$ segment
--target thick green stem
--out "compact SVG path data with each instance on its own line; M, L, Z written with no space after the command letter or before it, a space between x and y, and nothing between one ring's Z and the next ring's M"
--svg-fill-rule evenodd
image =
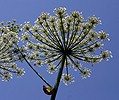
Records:
M66 57L66 55L63 55L62 57L62 61L58 74L56 82L54 86L54 91L52 95L51 96L50 100L55 100L58 89L61 78L64 66Z

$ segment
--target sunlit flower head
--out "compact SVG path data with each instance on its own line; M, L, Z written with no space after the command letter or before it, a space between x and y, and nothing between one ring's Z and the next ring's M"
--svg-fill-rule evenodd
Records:
M29 51L29 55L27 56L29 60L30 61L35 62L35 65L43 65L48 66L47 71L52 74L53 73L61 67L59 67L64 61L63 66L64 71L66 71L66 74L63 74L62 77L63 82L67 85L68 84L74 80L70 74L69 69L72 68L75 70L77 70L81 73L81 77L86 78L86 77L90 77L91 72L92 71L86 68L83 68L82 63L86 62L92 64L92 65L96 64L100 62L104 59L109 59L111 55L111 53L107 51L103 52L103 48L102 48L104 40L108 39L108 34L103 31L96 32L95 28L96 26L101 23L100 19L95 16L89 17L87 21L84 19L81 12L75 11L71 12L71 14L67 14L66 9L61 7L59 8L54 10L55 15L53 16L52 16L48 13L42 13L37 19L34 26L31 26L30 23L25 23L23 26L23 31L27 31L31 37L28 42L27 40L26 46ZM40 55L34 56L34 52L38 51ZM24 41L27 39L23 39Z
M18 74L18 70L17 70L18 68L21 69L21 68L18 67L16 61L17 62L18 61L23 61L23 58L20 53L19 50L23 50L21 51L24 52L23 49L24 48L19 48L18 50L17 46L20 40L19 35L19 34L21 31L20 26L21 28L21 25L14 23L17 21L13 20L12 22L8 21L10 22L7 22L7 24L1 23L0 26L0 75L1 79L5 81L10 81L8 80L12 79L12 76Z

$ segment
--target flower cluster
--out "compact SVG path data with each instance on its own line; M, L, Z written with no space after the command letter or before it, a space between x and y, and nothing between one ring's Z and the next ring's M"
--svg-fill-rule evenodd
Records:
M84 68L83 68L81 63L83 62L90 63L94 65L100 62L104 59L108 60L111 56L111 52L107 50L104 51L102 47L103 45L102 41L109 40L108 37L109 35L103 31L96 32L95 28L96 26L101 23L100 19L95 16L89 17L87 21L83 19L82 13L75 11L71 12L71 14L67 14L66 9L61 7L57 9L55 9L55 16L52 16L48 13L43 13L39 16L35 22L34 26L33 26L28 22L26 22L23 26L22 30L24 31L22 37L22 41L23 39L26 43L26 47L29 52L28 56L28 60L34 62L34 65L39 66L44 66L42 65L48 66L47 71L52 74L53 73L59 69L59 65L61 65L63 57L65 57L64 70L66 69L66 73L62 74L62 79L63 81L66 85L72 82L74 82L74 79L70 73L69 75L69 69L71 66L74 70L78 70L80 73L82 78L85 78L90 77L91 71L90 69Z
M20 54L19 50L22 50L23 52L23 48L18 49L17 47L19 40L19 34L18 34L20 31L20 25L14 23L17 21L13 20L13 22L7 22L7 25L5 25L2 21L0 24L0 78L3 80L8 81L13 78L12 77L13 75L11 74L16 74L18 76L22 76L24 74L24 70L18 67L16 63L15 62L20 60L21 62L23 59L23 58Z

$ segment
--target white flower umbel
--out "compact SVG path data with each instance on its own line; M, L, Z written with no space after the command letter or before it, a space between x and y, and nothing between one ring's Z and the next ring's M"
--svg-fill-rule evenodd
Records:
M56 71L56 69L63 70L58 66L62 65L64 70L62 71L66 71L66 74L63 74L62 79L63 79L65 84L72 82L73 78L71 77L73 76L69 74L69 69L72 68L79 71L80 72L82 77L85 78L90 76L90 70L86 68L83 68L82 63L84 62L92 64L92 65L97 64L103 60L104 59L109 59L111 55L108 51L104 51L102 47L103 46L104 46L103 42L105 42L104 40L108 39L108 35L106 32L102 31L97 32L95 28L97 25L101 23L100 19L95 16L90 16L87 21L83 18L82 13L78 12L79 11L74 11L67 15L66 8L59 7L61 8L59 8L54 10L55 15L53 16L52 16L48 13L43 13L38 17L33 26L32 27L30 23L25 23L22 29L26 32L32 37L27 41L26 45L27 49L29 52L28 56L27 56L29 60L30 61L34 62L35 65L41 64L41 59L42 61L42 65L46 65L48 67L47 71L52 74ZM35 55L36 50L40 54ZM63 73L59 74L62 75L62 74ZM68 66L73 66L71 67Z
M18 74L18 70L17 61L21 61L19 62L23 61L23 57L20 55L20 51L19 51L20 49L23 53L24 55L24 51L23 47L18 49L17 46L19 43L20 39L19 34L21 31L20 27L21 25L14 23L17 21L13 20L12 22L7 22L7 24L1 23L0 26L0 76L2 80L8 81L13 78L11 77L16 74L17 72Z

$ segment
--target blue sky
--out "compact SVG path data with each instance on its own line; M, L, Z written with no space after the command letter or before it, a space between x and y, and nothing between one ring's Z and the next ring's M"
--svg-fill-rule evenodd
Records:
M70 13L72 11L76 10L82 12L85 19L92 15L96 15L96 16L101 18L102 22L102 25L97 26L97 30L103 30L108 33L111 40L110 42L105 42L105 46L104 47L112 51L114 57L107 62L105 61L97 65L92 68L92 73L91 77L85 80L80 78L79 74L74 72L76 82L68 86L66 86L61 82L58 92L56 100L119 100L119 74L118 76L119 70L119 44L118 46L119 40L119 35L118 31L119 27L119 12L118 14L119 6L119 0L0 0L0 21L10 21L13 19L17 19L18 24L19 23L23 23L26 21L30 21L32 24L41 13L42 12L50 12L52 16L54 8L62 7L66 7L68 12ZM25 76L22 77L24 78L15 78L9 82L0 82L0 100L49 100L50 97L44 94L42 90L43 83L33 72L26 64L20 64L20 66L25 68L26 72ZM46 73L47 72L39 69L38 69L41 74L52 84L56 81L54 79L56 75L57 74L50 75ZM89 64L84 65L89 68L93 66Z

